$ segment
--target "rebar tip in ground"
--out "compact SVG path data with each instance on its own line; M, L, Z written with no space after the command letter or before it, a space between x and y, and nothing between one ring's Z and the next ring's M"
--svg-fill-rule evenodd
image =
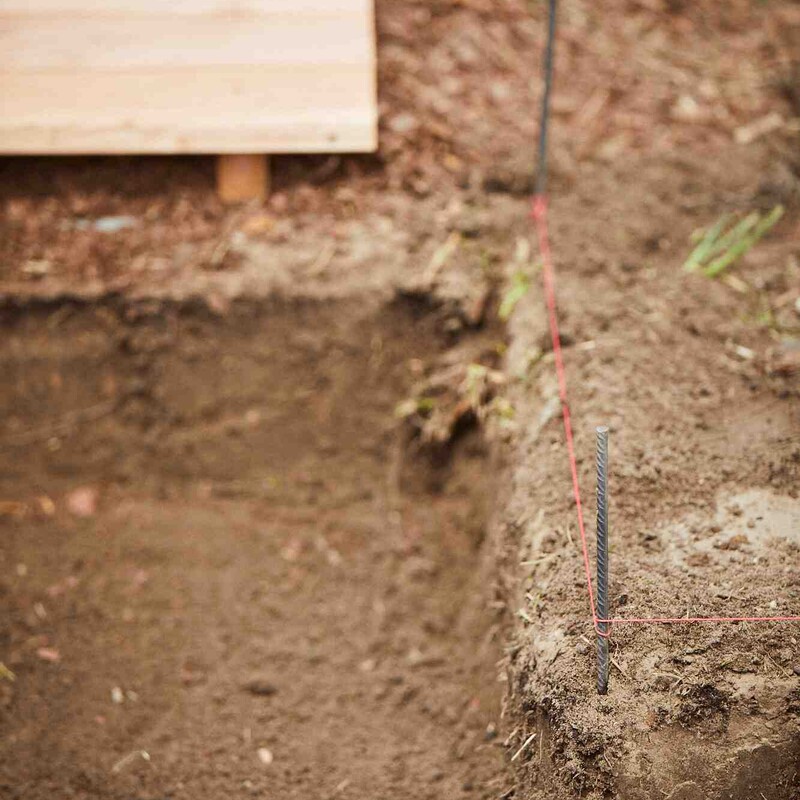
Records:
M607 483L608 457L608 426L597 426L596 431L597 506L597 602L596 613L601 620L609 617L608 598L608 506ZM598 693L605 694L608 689L609 657L607 636L599 635L608 633L608 623L598 623L597 652L598 674L597 679Z

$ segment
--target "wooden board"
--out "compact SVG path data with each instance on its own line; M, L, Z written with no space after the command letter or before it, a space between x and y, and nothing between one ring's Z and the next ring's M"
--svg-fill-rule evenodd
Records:
M372 151L377 145L376 72L372 0L53 0L0 0L0 153L250 153Z

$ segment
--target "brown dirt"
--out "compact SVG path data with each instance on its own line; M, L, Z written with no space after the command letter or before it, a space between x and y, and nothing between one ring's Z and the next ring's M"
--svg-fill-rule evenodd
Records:
M574 210L589 202L586 195L555 202L552 212L565 331L571 343L566 352L582 488L590 520L594 504L594 425L611 425L611 596L615 617L798 614L800 508L797 490L800 473L800 388L796 376L771 369L783 333L753 323L750 296L678 270L697 211L678 212L685 191L682 177L659 161L637 162L639 181L655 190L644 200L609 191L619 177L598 172L584 175L583 191L609 198L597 216L580 220ZM612 689L606 698L594 693L594 640L584 621L588 604L551 359L536 349L547 335L541 295L529 296L513 323L509 371L521 378L513 393L522 432L505 532L514 609L522 618L510 664L510 678L520 699L519 740L536 730L548 741L542 756L535 751L521 768L523 785L647 799L659 791L671 797L796 797L800 736L796 708L800 654L796 625L616 626L612 641ZM740 278L798 292L797 239L774 243L737 272ZM705 184L745 203L761 164L721 160L720 164L695 165ZM652 251L637 229L668 218L671 223L658 232L659 247ZM619 238L628 242L623 256L607 259ZM632 211L645 202L650 219L642 222ZM717 210L724 204L711 197L702 201Z
M264 207L222 209L211 192L211 161L203 159L6 159L0 162L0 289L6 305L7 438L15 447L3 451L4 603L12 610L0 658L20 675L5 684L4 780L25 798L68 784L78 796L240 793L417 797L481 793L488 797L797 798L800 636L794 626L616 628L611 690L605 699L593 694L593 648L540 291L535 282L510 319L507 352L492 321L504 281L531 266L526 194L531 190L544 5L514 0L378 2L382 147L377 157L276 159L276 193ZM553 238L582 485L592 497L592 425L612 425L613 604L618 614L798 613L798 365L800 262L797 61L800 21L797 2L564 1L561 6L551 177ZM692 231L730 213L778 204L788 210L781 224L719 282L681 273ZM404 427L434 441L457 439L425 457L398 447L394 404L409 395L423 401ZM505 713L498 722L494 646L478 646L504 608L507 628ZM510 464L499 478L474 432L459 438L478 419ZM100 488L98 511L82 521L65 511L93 501L70 492L84 485ZM103 215L130 215L133 224L110 235L92 226ZM470 404L477 362L494 371L505 352L505 375L482 371L478 405ZM255 676L278 688L273 696L254 696L240 685ZM475 546L493 507L491 548ZM496 582L494 602L473 588ZM256 759L259 746L273 752L269 767ZM275 483L272 462L293 479ZM490 720L503 734L484 741Z
M3 522L3 654L17 681L3 685L1 786L7 797L206 797L279 795L283 797L490 797L505 787L497 739L499 626L486 612L480 556L488 515L485 446L473 431L437 461L410 455L392 412L410 386L409 358L431 362L441 342L433 314L417 316L400 300L393 306L369 309L315 303L235 307L223 323L205 313L133 306L48 307L4 314L2 496L19 504L6 507ZM260 763L259 749L267 748L273 763Z

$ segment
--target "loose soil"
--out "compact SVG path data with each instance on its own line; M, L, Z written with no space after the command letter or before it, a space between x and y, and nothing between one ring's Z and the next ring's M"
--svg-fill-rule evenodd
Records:
M7 159L0 161L0 296L3 302L4 415L0 442L4 626L0 658L17 676L3 679L3 789L27 798L71 791L77 796L270 796L571 798L793 800L800 796L800 636L796 626L615 627L610 694L595 695L592 633L529 213L545 5L515 0L379 0L381 150L373 157L275 158L275 192L266 205L224 209L213 195L210 159ZM796 2L633 0L564 0L560 5L550 178L552 236L581 484L591 519L594 424L611 425L612 600L619 616L799 613L800 163L797 156L800 11ZM770 234L716 281L681 272L694 232L727 214L770 209L780 202L787 212ZM509 287L528 285L502 336L496 316Z
M594 426L611 426L611 600L614 617L797 615L800 602L800 500L800 389L796 372L783 368L784 349L795 334L752 323L753 298L721 283L678 272L697 208L679 210L682 197L720 209L724 196L752 204L751 176L769 168L757 158L731 166L730 156L716 164L694 165L704 182L721 194L689 193L680 172L645 158L636 162L641 182L653 191L644 198L611 191L623 176L587 170L581 196L552 204L572 414L589 534L593 534ZM541 352L547 329L541 295L527 298L512 323L508 371L519 378L512 391L521 432L505 529L508 594L521 621L510 661L510 680L522 702L518 739L536 731L547 744L524 763L522 783L552 792L606 794L644 800L659 792L679 798L795 798L798 793L800 657L796 624L614 626L612 641L612 689L605 698L594 692L595 640L584 621L588 607L551 353ZM796 264L797 238L774 241L737 270L738 279L795 295L800 288ZM577 218L592 194L608 198L594 216ZM625 241L624 255L608 258L617 240ZM658 247L648 245L643 229L657 232ZM633 206L647 208L646 217L636 217Z
M3 684L1 787L3 796L24 798L75 797L491 797L505 789L497 730L501 689L496 668L502 639L496 616L489 613L481 556L492 488L485 444L473 429L445 451L417 452L392 413L418 375L446 348L435 316L402 301L383 308L307 303L236 306L223 323L202 310L131 305L49 306L4 313L2 496L16 501L3 507L3 654L17 680Z

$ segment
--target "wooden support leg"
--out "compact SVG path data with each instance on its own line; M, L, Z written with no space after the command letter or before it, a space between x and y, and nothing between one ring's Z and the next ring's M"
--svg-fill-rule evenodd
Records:
M216 167L216 181L218 197L225 203L237 203L252 200L265 200L269 191L269 181L268 156L261 154L224 154L217 156Z

